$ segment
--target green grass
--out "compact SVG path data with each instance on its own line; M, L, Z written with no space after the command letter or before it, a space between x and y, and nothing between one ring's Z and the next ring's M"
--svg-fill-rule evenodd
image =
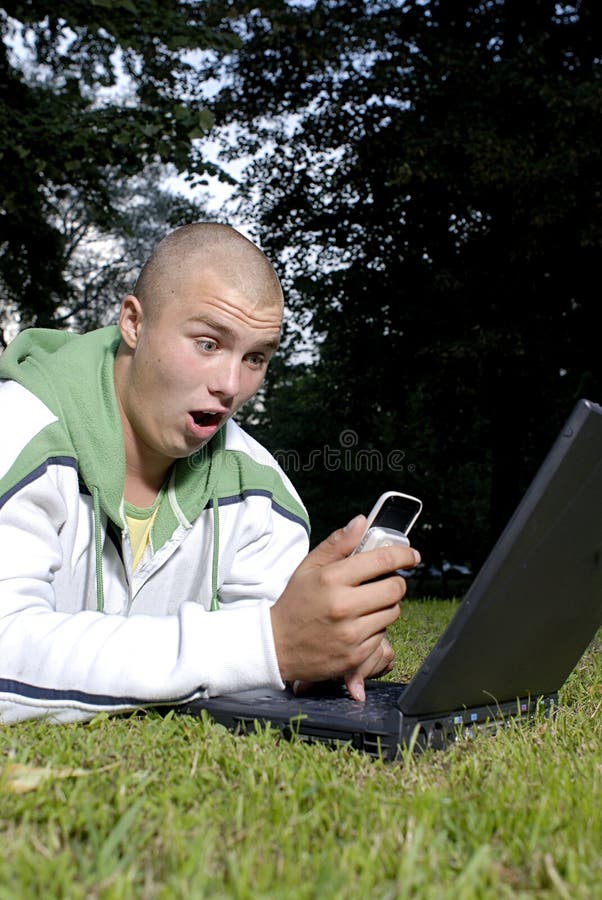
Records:
M240 739L206 720L187 717L100 718L85 726L49 726L31 723L0 729L0 900L19 898L360 898L481 898L485 897L602 898L602 663L599 642L586 654L562 691L562 706L555 720L520 726L437 751L405 757L398 763L377 762L353 750L284 742L268 729ZM393 636L400 655L396 678L409 676L454 610L453 603L408 603ZM46 777L27 793L14 793L15 764L47 768Z

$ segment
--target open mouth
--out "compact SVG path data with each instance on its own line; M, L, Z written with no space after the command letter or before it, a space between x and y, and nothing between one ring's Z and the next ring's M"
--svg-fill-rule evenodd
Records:
M221 419L221 413L215 413L199 411L193 411L191 414L195 424L202 427L205 427L217 424Z

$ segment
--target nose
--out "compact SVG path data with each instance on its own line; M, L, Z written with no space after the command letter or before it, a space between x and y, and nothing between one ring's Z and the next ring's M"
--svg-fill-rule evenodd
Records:
M232 356L228 358L222 357L216 366L209 387L210 393L217 395L223 400L231 399L237 395L240 390L241 374L241 362Z

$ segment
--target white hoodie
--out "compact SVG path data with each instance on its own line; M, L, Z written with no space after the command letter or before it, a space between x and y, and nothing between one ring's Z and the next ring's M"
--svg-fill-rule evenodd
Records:
M120 332L112 327L83 336L32 329L17 337L0 361L0 415L0 723L44 716L60 722L89 719L99 711L118 711L156 704L171 704L257 686L282 687L268 611L309 549L307 516L296 492L272 456L230 420L202 452L175 464L140 566L133 573L122 496L125 467L122 434L113 388L113 363Z

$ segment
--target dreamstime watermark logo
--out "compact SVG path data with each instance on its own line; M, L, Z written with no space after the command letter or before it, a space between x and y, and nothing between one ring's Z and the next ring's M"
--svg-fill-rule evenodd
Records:
M406 451L399 449L392 449L386 452L373 448L368 449L359 447L359 435L353 429L344 429L338 436L338 447L328 444L312 449L305 455L296 450L277 449L272 454L282 469L288 473L311 472L321 468L328 472L344 471L351 472L379 472L389 471L398 473L405 471L411 473L415 471L415 464L405 462ZM209 448L205 445L188 458L188 466L194 470L201 470L206 464L210 454ZM220 464L237 468L241 465L236 454L225 453Z
M325 444L321 447L310 450L305 459L297 450L276 450L273 455L285 472L310 472L322 467L325 471L332 472L341 470L351 472L380 472L387 471L400 472L404 471L413 472L416 467L412 464L405 464L405 450L391 449L385 453L375 448L366 449L359 447L359 436L353 429L344 429L338 436L339 447Z

